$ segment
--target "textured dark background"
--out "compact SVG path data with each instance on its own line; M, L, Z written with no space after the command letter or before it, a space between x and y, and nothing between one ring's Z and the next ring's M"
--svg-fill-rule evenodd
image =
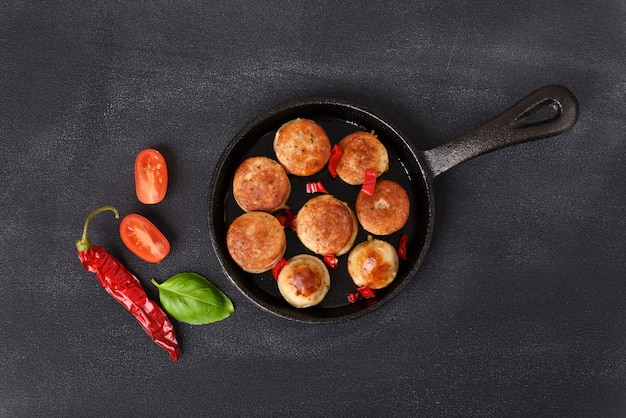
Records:
M626 7L623 1L280 1L219 1L12 1L0 1L0 317L0 415L4 417L63 416L583 416L614 417L626 415L626 139ZM285 320L262 311L242 296L223 273L210 245L206 218L208 189L215 164L225 146L248 121L287 101L314 96L331 96L356 101L374 110L405 132L421 150L440 145L490 118L536 88L551 83L564 84L577 95L582 109L577 126L562 136L503 149L462 164L436 178L437 220L432 244L422 268L400 295L367 317L334 325L306 325ZM149 216L172 241L172 254L159 265L144 264L121 245L113 218L103 215L91 228L92 239L107 248L141 278L151 296L157 296L149 281L190 269L207 276L233 299L237 311L229 319L206 327L176 323L183 357L175 364L79 264L74 246L88 211L105 204ZM134 198L132 166L136 152L147 147L160 148L170 165L170 188L164 203L145 207Z

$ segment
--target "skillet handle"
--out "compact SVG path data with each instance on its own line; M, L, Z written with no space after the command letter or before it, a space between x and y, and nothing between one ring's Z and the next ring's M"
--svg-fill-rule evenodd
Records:
M482 154L512 145L557 135L567 131L576 123L579 108L577 99L569 90L562 86L556 85L550 85L541 88L524 98L498 116L448 143L423 152L434 177L463 162ZM553 117L537 122L532 122L527 119L538 112L548 104L557 113Z

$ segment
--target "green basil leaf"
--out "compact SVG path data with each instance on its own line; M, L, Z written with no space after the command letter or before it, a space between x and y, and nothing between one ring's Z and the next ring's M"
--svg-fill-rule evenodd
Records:
M160 285L152 278L152 282L159 290L159 296L161 304L166 312L179 321L195 325L208 324L222 320L230 316L235 311L232 302L221 290L201 275L190 272L184 272L173 276Z

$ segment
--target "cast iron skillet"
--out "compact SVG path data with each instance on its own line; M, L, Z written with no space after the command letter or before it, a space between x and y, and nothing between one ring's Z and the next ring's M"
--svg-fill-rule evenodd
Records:
M460 163L484 153L511 145L556 135L569 130L577 121L578 103L573 94L563 86L551 85L535 91L498 116L475 129L444 145L425 151L418 151L411 141L385 120L363 108L347 102L331 99L318 99L295 102L272 111L249 124L230 143L217 163L210 188L208 214L210 234L214 249L226 274L246 296L261 307L284 318L308 323L327 323L352 319L371 312L396 295L416 273L426 254L431 238L435 216L433 181L440 174ZM232 181L235 170L242 161L250 156L263 155L276 159L272 145L276 130L284 123L297 117L312 118L325 128L333 144L347 134L357 130L374 131L387 148L390 156L390 170L382 176L397 181L407 189L411 202L411 213L404 229L390 236L381 237L396 246L401 234L405 233L409 236L407 260L401 262L400 269L394 282L385 289L376 291L376 297L350 303L346 296L356 290L345 269L347 255L339 257L339 267L331 272L331 289L322 303L316 307L305 309L295 309L284 301L270 272L256 275L246 273L237 266L229 255L225 239L227 229L233 219L243 213L232 197ZM312 195L305 193L305 182L321 180L331 194L353 206L360 187L347 185L339 179L333 179L326 169L316 175L304 178L289 176L292 183L292 195L288 203L295 214ZM309 251L303 247L293 231L286 229L287 241L286 258ZM368 233L360 229L355 245L367 239ZM553 110L549 116L536 120L546 107Z

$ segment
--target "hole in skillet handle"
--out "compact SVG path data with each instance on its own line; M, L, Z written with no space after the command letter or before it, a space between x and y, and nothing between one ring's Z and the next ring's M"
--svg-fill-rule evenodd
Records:
M576 97L567 88L557 85L549 85L539 89L524 98L499 115L476 128L448 143L423 152L434 177L463 162L480 155L508 146L554 136L566 132L575 125L578 117L579 106Z
M551 101L547 101L540 104L535 108L520 117L514 122L513 127L517 128L521 128L525 126L531 126L554 121L560 116L561 110L557 103Z

